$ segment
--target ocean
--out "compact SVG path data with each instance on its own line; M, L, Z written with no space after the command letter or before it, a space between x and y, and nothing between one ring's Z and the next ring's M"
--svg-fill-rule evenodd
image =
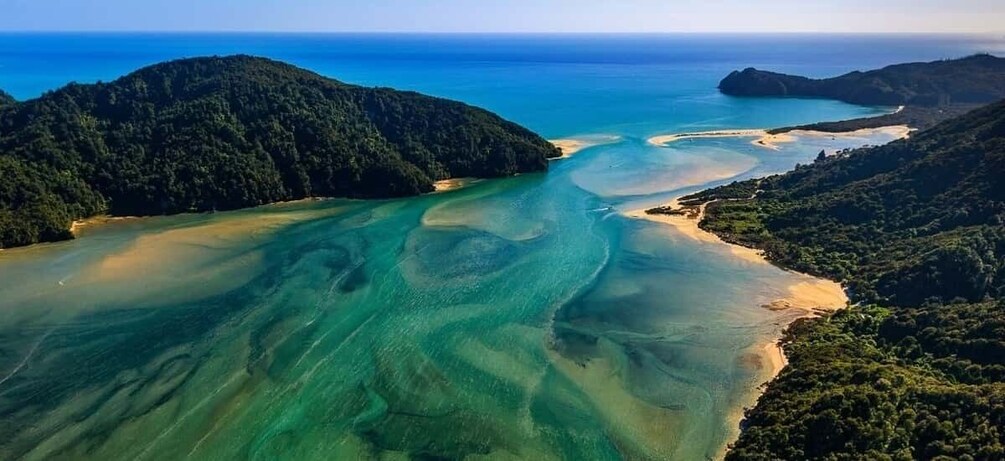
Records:
M894 109L806 99L743 99L719 95L715 84L731 71L751 67L821 77L902 62L1005 52L1005 39L979 36L703 35L450 35L68 34L0 34L0 87L22 100L71 82L108 81L144 65L181 57L243 53L281 59L348 83L412 90L482 106L553 139L568 138L599 142L541 173L475 183L459 190L402 200L301 202L223 213L118 220L83 228L77 241L0 251L0 459L152 459L703 459L717 457L738 432L739 416L773 372L766 349L800 312L762 308L815 280L737 255L726 245L690 236L663 224L630 218L628 212L668 202L679 195L727 182L781 172L812 161L818 152L890 141L888 132L853 137L803 136L770 150L742 138L689 139L660 147L647 141L655 135L723 129L754 129L873 115Z

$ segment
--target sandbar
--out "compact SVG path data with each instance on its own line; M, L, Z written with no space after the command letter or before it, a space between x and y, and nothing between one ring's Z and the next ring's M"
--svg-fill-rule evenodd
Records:
M910 134L915 130L906 125L892 125L890 126L871 128L867 128L851 131L833 133L829 132L810 130L795 130L785 133L797 138L804 136L842 138L869 137L882 134L887 135L896 139L904 139L910 137Z
M734 138L751 137L758 138L750 142L754 145L773 150L779 150L779 144L796 142L800 137L829 137L833 139L842 138L868 137L883 134L899 139L907 138L913 130L905 125L893 125L879 128L868 128L845 132L828 132L808 130L794 130L783 133L777 133L773 134L764 129L753 129L719 130L653 136L647 140L650 145L665 147L669 144L679 141L689 139L714 138Z
M596 146L614 143L622 139L618 136L610 135L594 135L581 137L558 139L548 141L562 151L562 156L550 159L551 160L560 160L568 158L583 150Z
M659 146L664 146L674 142L688 139L711 138L748 137L762 137L767 135L767 131L763 129L739 129L735 130L719 130L661 135L648 138L647 142L652 145Z

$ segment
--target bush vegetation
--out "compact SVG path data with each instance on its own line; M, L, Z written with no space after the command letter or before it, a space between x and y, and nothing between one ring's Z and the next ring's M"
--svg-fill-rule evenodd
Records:
M734 460L805 459L950 459L1005 460L1005 101L967 114L901 141L822 159L783 175L729 185L684 198L691 203L730 198L710 203L702 227L736 243L764 249L768 258L782 266L842 281L858 306L828 318L798 322L788 332L784 344L792 362L747 415L746 428L727 459Z
M532 132L484 110L456 102L382 88L367 88L345 84L276 61L246 56L183 59L146 68L109 83L72 84L32 100L17 103L0 95L0 248L71 238L70 221L103 213L115 215L148 215L233 209L314 196L368 198L400 197L431 191L436 180L452 177L495 177L547 169L547 158L561 155L559 150Z

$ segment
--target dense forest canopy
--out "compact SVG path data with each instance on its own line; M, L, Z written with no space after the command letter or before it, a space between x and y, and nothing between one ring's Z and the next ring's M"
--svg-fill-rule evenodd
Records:
M4 91L0 89L0 106L11 104L15 103L16 101L13 97Z
M68 238L71 220L98 214L141 215L232 209L313 196L371 198L407 196L432 191L434 181L451 177L495 177L547 169L547 158L559 156L561 151L532 132L484 110L460 103L408 92L348 85L280 62L247 56L182 59L148 67L109 83L73 84L25 102L0 103L0 248Z
M732 242L764 249L770 259L787 267L843 281L857 306L826 319L799 321L784 339L792 362L747 415L746 428L728 458L732 460L806 459L948 459L1005 460L1005 101L945 122L902 141L817 160L792 172L755 181L741 182L686 197L682 204L710 202L702 226Z
M1005 98L1005 59L984 54L959 59L930 62L901 64L865 72L857 71L833 78L815 79L759 70L752 68L733 72L720 83L719 88L725 94L736 96L775 96L808 97L834 99L854 104L869 105L904 105L927 106L970 105L988 104Z

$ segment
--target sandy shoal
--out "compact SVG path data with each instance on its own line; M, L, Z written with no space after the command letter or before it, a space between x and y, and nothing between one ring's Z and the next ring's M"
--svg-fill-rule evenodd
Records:
M234 216L207 223L169 229L140 235L129 245L117 252L107 255L88 271L88 278L96 280L130 280L142 276L162 275L172 267L188 262L209 259L216 248L226 248L235 240L276 230L294 223L333 213L333 211L304 210L244 216Z
M874 128L867 128L851 131L833 133L820 131L808 130L794 130L786 133L795 138L802 137L818 137L845 138L850 138L869 137L881 134L887 135L895 139L899 139L908 138L914 130L906 125L893 125L889 126Z
M562 156L550 159L551 160L559 160L568 158L583 150L596 146L614 143L622 139L618 136L610 135L595 135L586 137L558 139L548 141L562 151Z
M628 211L625 216L635 219L642 219L669 225L681 235L695 241L705 243L722 244L727 246L731 254L747 262L758 264L769 264L759 250L727 243L714 234L703 230L699 227L699 223L704 216L705 205L701 205L699 214L697 218L691 218L679 215L649 214L643 209ZM670 206L674 208L680 208L679 199L674 199Z
M104 215L73 221L69 230L75 237L79 237L82 230L89 228L97 227L111 223L139 219L139 217L116 217Z
M473 183L477 180L473 178L451 178L434 182L434 192L439 193L460 189Z
M849 300L842 286L836 282L790 271L798 275L799 280L785 288L788 294L763 307L776 311L794 309L805 311L805 316L812 316L825 312L832 312L846 307ZM704 216L706 204L699 207L699 212L696 217L660 214L652 215L642 209L626 212L625 216L635 219L640 219L667 224L681 235L698 242L726 245L732 255L745 261L758 264L770 264L760 250L729 243L724 241L716 235L700 228L699 224ZM669 207L680 208L679 199L674 199Z
M796 142L800 137L812 137L849 138L868 137L883 134L888 135L896 139L908 138L912 129L905 125L895 125L883 127L863 129L837 133L809 130L795 130L784 133L772 134L766 130L762 129L720 130L653 136L647 140L650 145L664 147L674 142L689 139L712 138L730 138L751 137L758 138L751 142L753 145L773 150L778 150L780 144Z
M802 318L814 317L826 312L833 312L847 307L849 300L842 286L835 282L795 272L798 279L785 288L787 294L763 307L772 310L793 310L799 313L792 321ZM702 204L696 217L673 215L651 215L642 210L635 210L624 213L628 217L667 224L680 235L699 242L725 245L733 256L750 263L759 264L769 264L761 251L725 242L716 235L701 229L698 225L704 215L706 205ZM754 345L747 353L747 360L755 364L756 371L763 374L770 380L775 379L788 364L788 360L778 338L772 338L765 342ZM745 408L755 404L763 391L751 396L750 400L739 403L729 416L729 427L738 428L743 418ZM724 446L715 459L720 459L725 456L728 446ZM670 206L679 209L679 199L675 199ZM739 429L736 429L730 440L735 440L739 435Z
M768 133L763 129L737 129L735 130L717 130L687 133L683 133L655 136L648 138L647 142L652 145L657 146L663 146L678 141L689 139L712 138L749 137L763 137Z

